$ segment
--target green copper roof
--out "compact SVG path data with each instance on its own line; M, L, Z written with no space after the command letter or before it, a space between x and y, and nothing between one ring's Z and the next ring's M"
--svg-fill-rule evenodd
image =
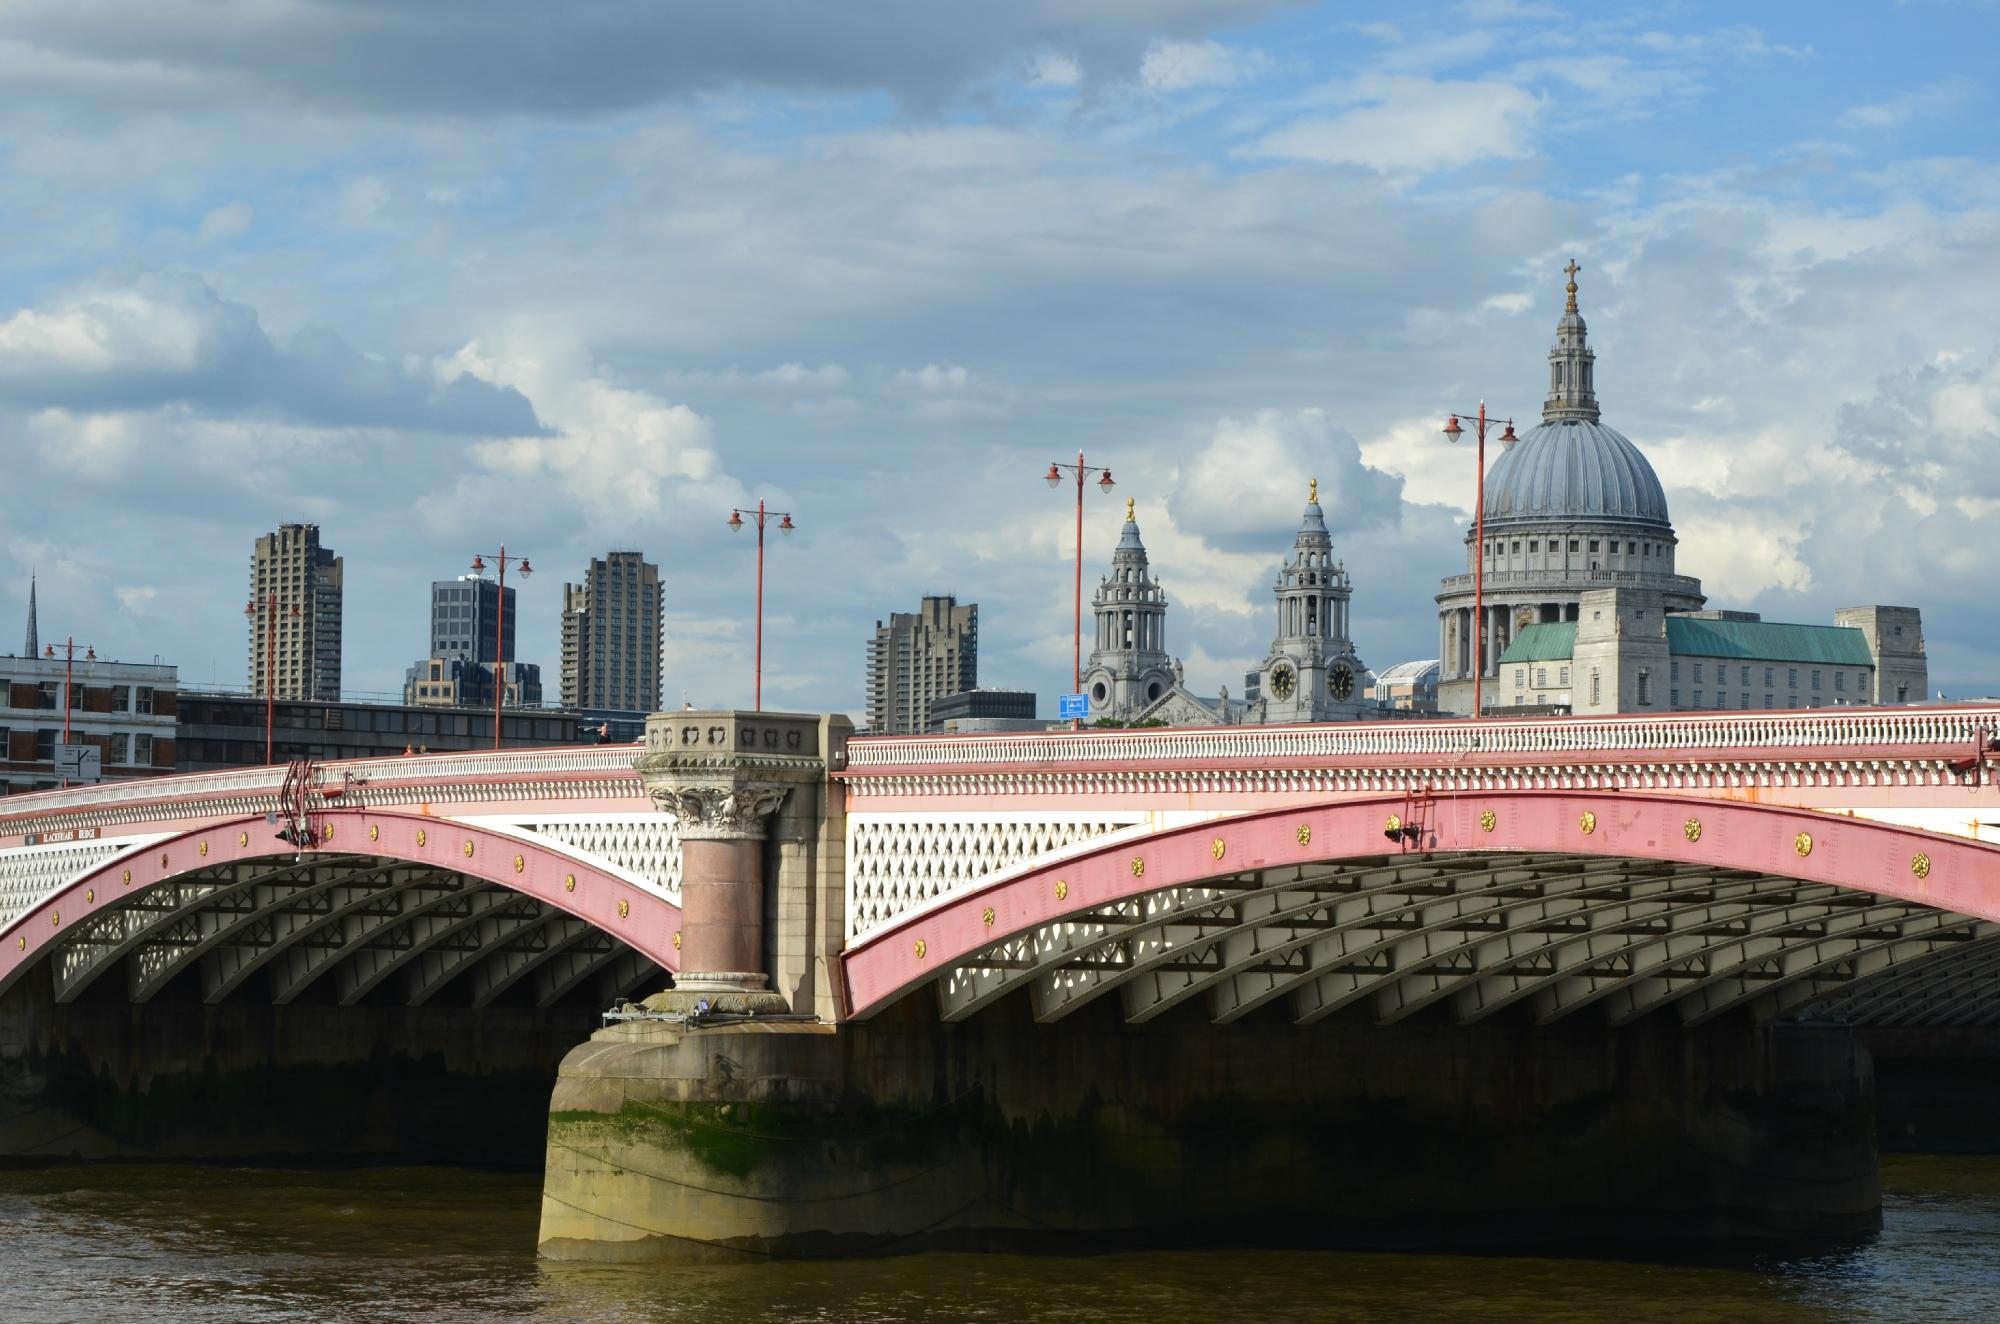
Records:
M1667 616L1669 652L1674 655L1735 658L1815 664L1873 667L1874 662L1861 629L1847 627L1700 619Z
M1576 627L1575 622L1531 624L1523 628L1512 640L1500 659L1501 664L1551 660L1568 660L1572 657Z
M1666 622L1669 653L1674 656L1733 658L1774 662L1873 667L1863 631L1850 627L1702 619L1668 615ZM1522 629L1502 655L1501 664L1571 659L1574 649L1576 626L1575 622L1533 624Z

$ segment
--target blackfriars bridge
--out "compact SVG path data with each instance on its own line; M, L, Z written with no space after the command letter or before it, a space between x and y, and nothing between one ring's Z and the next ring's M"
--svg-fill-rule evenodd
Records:
M433 1037L448 1066L465 1036L552 1022L580 1039L606 1005L635 1008L567 1055L549 1116L543 1249L561 1255L840 1250L957 1234L1180 1228L1297 1205L1347 1235L1421 1227L1439 1211L1405 1195L1347 1131L1359 1120L1461 1183L1457 1213L1499 1206L1507 1171L1557 1155L1552 1127L1659 1210L1720 1225L1872 1213L1873 1138L1851 1134L1873 1106L1857 1026L1952 1032L2000 1023L2000 707L1955 707L853 739L841 718L750 712L660 714L641 745L396 758L186 775L0 800L0 1036L16 1096L84 1061L137 1097L178 1072L272 1068L219 1027L270 1046L292 1025L341 1040L347 1014L378 1057L402 1033ZM1251 1177L1324 1169L1366 1195L1328 1207ZM103 1108L72 1123L117 1152Z

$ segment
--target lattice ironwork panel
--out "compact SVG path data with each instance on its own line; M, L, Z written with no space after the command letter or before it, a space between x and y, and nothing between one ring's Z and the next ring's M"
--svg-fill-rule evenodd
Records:
M25 912L77 878L122 853L146 847L161 837L148 836L70 843L52 846L32 846L0 851L0 929L14 922Z
M958 815L851 815L848 820L847 863L847 937L851 940L949 892L981 882L999 870L1047 856L1145 821L1141 811L1088 814Z

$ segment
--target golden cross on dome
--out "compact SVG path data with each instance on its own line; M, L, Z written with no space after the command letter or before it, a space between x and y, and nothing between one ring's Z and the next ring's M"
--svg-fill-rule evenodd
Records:
M1309 504L1317 504L1319 499L1317 478L1313 477L1310 482L1309 499Z
M1128 497L1126 517L1128 523L1134 522L1134 507L1135 503L1134 499Z
M1577 293L1577 287L1574 277L1580 269L1572 257L1564 269L1569 277L1566 289L1567 296L1566 311L1577 311L1576 297Z

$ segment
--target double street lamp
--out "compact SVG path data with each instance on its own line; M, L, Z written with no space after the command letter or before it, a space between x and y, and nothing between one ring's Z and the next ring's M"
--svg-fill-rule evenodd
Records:
M1508 445L1517 440L1511 419L1488 419L1483 399L1476 412L1477 470L1475 505L1475 586L1473 645L1474 665L1474 719L1483 717L1482 680L1486 664L1485 654L1487 628L1483 611L1483 563L1487 553L1483 533L1485 461L1484 448L1489 421L1495 425L1505 424L1505 431L1498 439ZM1442 432L1450 442L1456 443L1463 434L1458 413L1453 413Z
M261 602L254 598L247 603L244 612L254 628L259 611L263 610L267 622L265 695L266 699L266 766L273 762L274 701L276 666L276 650L278 621L281 610L295 618L299 616L298 606L282 604L275 593L269 593Z
M508 562L517 560L521 577L525 578L533 574L530 562L526 556L509 556L503 543L498 553L490 554L497 567L498 585L496 595L495 654L492 673L495 692L494 715L494 746L496 750L502 748L502 712L505 688L504 678L505 654L504 644L505 584ZM488 554L475 554L470 567L475 574L484 574Z
M1081 592L1083 579L1083 489L1089 474L1101 474L1096 485L1107 496L1115 485L1110 468L1087 466L1083 452L1079 451L1075 464L1051 463L1044 477L1049 487L1054 490L1063 484L1065 471L1073 474L1076 493L1076 542L1075 595L1073 633L1073 673L1071 694L1080 693ZM1080 728L1082 718L1076 718L1074 725Z
M73 637L65 637L65 676L63 696L63 715L62 744L67 747L71 742L71 711L73 703L73 678L74 644ZM48 645L43 656L50 661L57 656L55 646ZM85 659L87 663L95 663L94 647L87 646ZM67 777L62 777L60 786L67 787Z
M768 518L779 517L778 532L787 535L795 531L796 527L789 512L768 511L761 497L754 512L745 508L733 508L727 525L732 532L741 532L746 523L744 516L749 514L757 530L757 565L755 631L755 671L753 709L761 711L761 678L765 531Z

